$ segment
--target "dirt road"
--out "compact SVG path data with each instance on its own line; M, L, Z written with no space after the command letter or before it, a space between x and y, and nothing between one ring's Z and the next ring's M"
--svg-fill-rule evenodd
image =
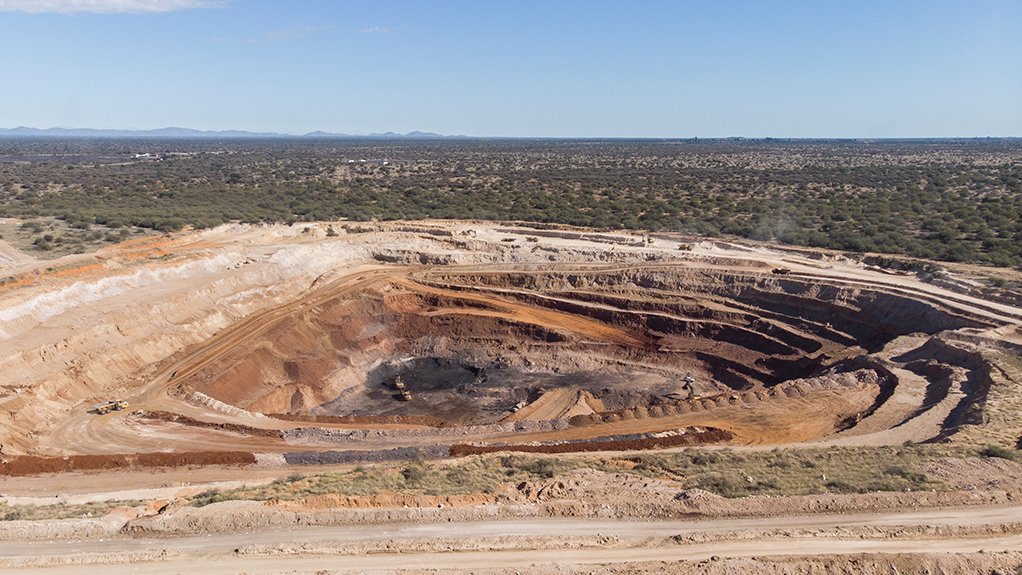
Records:
M548 519L431 524L321 527L309 527L288 532L232 533L169 539L129 538L85 542L63 541L0 543L0 570L13 568L32 573L78 573L84 564L107 573L272 573L299 570L336 569L347 571L402 569L526 568L538 564L599 564L689 560L735 557L869 553L965 553L985 551L1022 550L1022 535L1012 528L1022 521L1022 506L912 512L697 521L647 521ZM1005 525L1003 533L970 536L896 535L915 527L957 529ZM727 540L735 530L748 535L737 540ZM895 527L894 534L883 529Z

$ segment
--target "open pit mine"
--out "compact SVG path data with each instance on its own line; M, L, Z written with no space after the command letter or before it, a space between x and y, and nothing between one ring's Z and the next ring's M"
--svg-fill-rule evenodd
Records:
M0 473L15 475L51 471L228 463L262 466L428 459L506 451L551 453L661 449L690 446L879 445L989 438L1014 443L1022 436L1021 399L1013 373L1022 349L1022 310L1008 300L983 300L953 278L879 269L840 255L673 236L531 228L464 222L427 222L360 225L226 226L206 231L133 240L94 253L45 262L8 257L0 290Z
M1022 310L1014 292L977 281L991 270L755 244L688 237L460 221L238 225L131 239L96 252L40 262L0 242L0 571L60 573L395 573L795 574L1006 573L1022 568L1022 467L1016 454L1022 431Z

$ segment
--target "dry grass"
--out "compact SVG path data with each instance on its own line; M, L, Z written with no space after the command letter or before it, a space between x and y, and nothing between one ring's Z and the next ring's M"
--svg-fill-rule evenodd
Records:
M83 504L23 505L8 505L0 501L0 521L66 519L96 517L102 516L114 509L124 507L135 507L145 503L137 500L118 500Z
M927 477L921 470L923 463L942 457L963 457L977 454L969 449L935 445L930 446L877 447L873 448L850 447L809 449L777 449L767 452L738 452L730 450L687 450L677 453L639 456L631 459L636 465L632 471L648 476L675 480L685 487L697 487L727 497L740 497L752 495L798 495L832 493L862 493L880 491L910 491L942 489L942 484Z
M420 462L356 467L348 471L291 475L262 486L219 491L211 490L191 498L190 503L196 507L227 500L296 500L312 495L329 494L368 496L391 492L430 495L492 493L519 482L552 479L582 468L652 477L675 483L681 489L697 487L727 497L892 491L943 490L948 487L922 473L925 464L942 458L987 457L1019 459L1018 451L1001 447L970 448L952 445L908 445L899 447L854 447L752 451L693 448L675 452L601 458L583 455L548 456L518 455L487 455L442 462ZM31 520L99 517L118 507L133 507L143 503L131 500L72 505L0 505L0 520Z
M886 491L942 490L945 485L926 476L921 470L924 463L945 457L1002 456L967 448L944 445L893 447L852 447L741 452L730 450L692 448L679 452L606 458L584 456L538 457L529 455L477 456L453 462L437 463L413 462L401 465L359 466L349 471L290 476L264 486L200 494L192 499L192 504L198 506L225 500L295 500L312 495L331 494L368 496L389 492L431 495L490 493L520 481L549 479L583 468L612 472L625 472L675 482L680 489L697 487L727 497L740 497L752 495L792 495Z
M294 500L312 495L335 494L354 496L369 496L387 492L396 492L429 495L450 495L480 493L490 493L504 485L529 479L546 479L579 467L605 467L600 462L581 458L563 458L520 456L483 456L467 458L452 464L410 462L403 465L360 466L348 471L303 476L295 475L277 480L267 485L253 488L245 487L223 492L207 491L192 498L192 504L198 506L226 500Z

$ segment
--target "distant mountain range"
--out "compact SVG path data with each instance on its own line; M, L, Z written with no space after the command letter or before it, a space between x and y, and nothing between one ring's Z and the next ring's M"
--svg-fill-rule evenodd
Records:
M437 140L466 139L517 139L486 136L445 135L430 132L414 131L406 133L399 133L391 131L364 135L315 131L304 134L288 134L272 132L255 132L240 130L226 130L218 131L171 127L148 130L123 130L80 128L52 128L42 129L21 126L14 128L0 128L0 138L11 137L109 138L168 139L342 139L364 140L371 139ZM578 140L634 140L705 141L814 142L863 142L892 141L915 142L994 140L1017 141L1020 137L901 137L879 138L830 138L744 137L740 136L695 138L655 137L570 137L525 137L521 139Z
M148 130L115 130L80 128L69 129L63 128L40 129L21 126L10 129L0 128L0 136L23 137L105 138L168 138L221 139L266 138L351 139L438 139L467 138L467 136L450 136L427 132L415 131L403 134L394 132L376 133L365 135L342 134L316 131L301 135L297 135L265 132L252 132L240 130L207 131L187 128L171 127Z

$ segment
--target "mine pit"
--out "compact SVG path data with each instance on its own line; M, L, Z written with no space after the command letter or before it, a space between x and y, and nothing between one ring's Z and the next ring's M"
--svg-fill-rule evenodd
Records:
M790 275L698 270L651 265L620 270L495 272L415 269L340 295L290 316L188 381L198 391L245 410L286 415L289 419L355 417L361 420L421 422L430 417L443 426L482 426L500 423L565 419L583 427L625 421L663 419L688 413L706 414L769 403L771 407L755 415L761 422L751 437L736 433L737 441L772 442L770 431L796 428L800 400L812 395L819 421L795 437L803 441L831 434L855 434L858 423L893 409L881 409L899 386L899 373L915 373L928 381L919 401L889 425L898 425L941 404L952 388L940 362L930 356L931 367L920 367L933 338L946 331L993 328L996 322L967 317L938 302L908 298L892 290L867 288ZM883 353L887 344L909 334L922 345L895 358ZM934 439L960 420L964 407L955 407L934 428ZM693 378L692 391L684 386L685 376ZM735 419L721 427L741 427Z
M29 340L2 361L21 374L48 382L21 386L50 394L45 402L30 402L24 393L8 398L6 453L48 455L244 449L268 452L420 449L442 452L454 444L470 454L534 443L555 450L591 450L593 445L650 445L687 429L716 430L699 436L699 444L776 445L816 442L862 444L942 441L989 421L998 406L989 400L998 349L1009 350L1022 317L1010 309L900 277L896 279L852 265L707 242L682 251L664 239L656 245L549 233L535 236L527 229L505 242L512 228L472 229L471 247L453 247L444 236L400 227L322 242L311 236L254 246L252 254L217 255L217 241L203 242L199 257L218 261L241 257L252 264L224 269L177 260L116 264L178 267L203 276L135 296L138 303L122 304L129 282L107 303L96 301L115 325L100 324L88 333L71 332L88 355L75 359L62 358L63 343L33 351ZM84 409L113 398L127 400L132 413L90 414ZM40 418L40 404L54 410L67 401L66 411ZM83 315L76 325L89 325L89 308L67 308ZM228 233L223 249L238 249ZM294 276L314 264L316 274ZM679 447L697 436L671 440Z

